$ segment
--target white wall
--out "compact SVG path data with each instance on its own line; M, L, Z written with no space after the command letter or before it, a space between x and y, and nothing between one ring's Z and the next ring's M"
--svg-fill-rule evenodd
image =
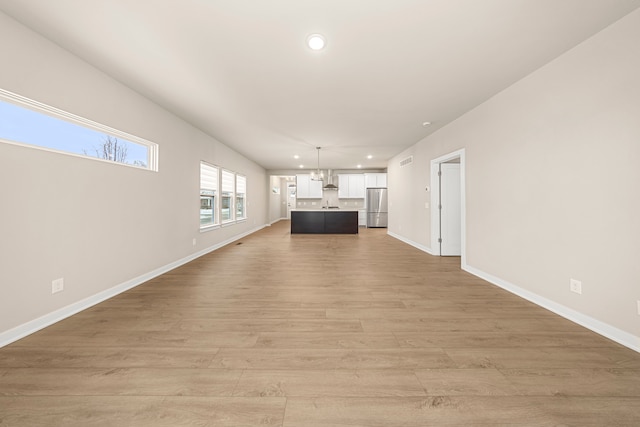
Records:
M0 301L0 346L44 322L53 320L70 306L77 308L85 301L136 279L265 226L268 216L268 178L264 169L65 51L0 13L0 50L3 54L0 70L0 87L19 94L155 142L159 144L159 172L152 172L28 148L0 143L0 184L2 199L0 213L0 283L2 290ZM247 202L248 221L203 233L199 232L199 163L202 159L245 175L248 181ZM64 276L66 289L61 293L51 296L51 280Z
M433 211L424 207L430 196L424 189L429 183L429 161L463 147L466 153L466 268L548 306L640 351L640 322L636 301L640 300L640 219L640 192L640 43L640 11L635 11L391 160L388 167L390 186L390 233L424 248L431 248L430 215ZM583 295L569 292L569 278L582 280ZM415 156L412 166L400 167L398 163L409 155Z

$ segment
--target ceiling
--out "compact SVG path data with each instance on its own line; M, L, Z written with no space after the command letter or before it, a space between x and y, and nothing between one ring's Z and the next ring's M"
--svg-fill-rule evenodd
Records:
M321 146L320 164L323 169L386 168L387 160L640 6L640 0L195 0L0 0L0 10L269 170L295 169L301 164L313 170L317 163L316 146ZM326 49L312 52L304 43L310 33L322 33L327 40Z

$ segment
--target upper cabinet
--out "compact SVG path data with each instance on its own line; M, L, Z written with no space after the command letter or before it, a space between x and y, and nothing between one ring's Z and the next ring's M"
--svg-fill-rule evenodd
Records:
M365 181L365 188L387 188L387 173L364 173Z
M311 198L322 199L323 195L323 182L311 180L311 174L296 174L297 190L296 197L300 199Z
M338 198L365 198L365 178L363 174L339 174L338 177L339 182L338 187Z

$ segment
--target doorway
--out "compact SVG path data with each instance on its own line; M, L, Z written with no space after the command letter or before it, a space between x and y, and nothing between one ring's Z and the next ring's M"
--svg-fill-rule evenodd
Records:
M272 224L281 220L289 219L291 210L296 208L296 177L289 175L270 175L268 187L266 190L269 194L268 199L269 206L268 217L268 223Z
M287 209L286 218L291 220L291 210L296 209L297 203L297 188L295 180L294 182L287 182L286 196L287 198Z
M431 161L431 204L433 208L431 212L431 247L433 255L444 256L461 256L461 263L465 266L465 244L466 240L465 213L465 157L464 148Z

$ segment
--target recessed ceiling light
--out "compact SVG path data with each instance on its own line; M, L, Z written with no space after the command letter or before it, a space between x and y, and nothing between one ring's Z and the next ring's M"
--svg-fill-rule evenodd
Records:
M363 166L360 164L358 164L357 167L359 169Z
M294 155L294 159L299 159L299 155L295 154L297 155Z
M367 158L367 159L371 159L374 157L372 155L368 155Z
M300 168L304 168L304 165L300 164L299 167Z
M431 125L431 122L427 121L423 122L422 125L423 127L427 127Z
M313 50L320 50L324 48L326 44L326 41L324 37L320 34L312 34L307 37L307 45Z

